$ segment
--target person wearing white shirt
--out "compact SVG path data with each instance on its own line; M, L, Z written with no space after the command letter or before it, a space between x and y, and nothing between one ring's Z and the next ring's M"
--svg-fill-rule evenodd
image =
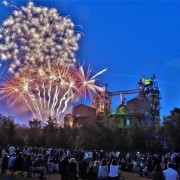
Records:
M4 157L7 153L5 148L3 148L2 151L2 157Z
M97 179L100 180L104 180L108 179L108 168L107 161L104 157L101 161L101 163L98 168L98 174Z
M110 167L109 174L110 180L118 180L119 178L119 165L117 164L117 160L115 159L113 159L111 164Z
M13 154L16 150L14 146L10 146L8 150L9 150L9 156L12 156Z
M163 175L164 173L165 180L178 180L179 179L179 175L178 175L177 171L176 171L172 168L173 166L171 162L169 162L167 166L168 166L168 169L164 170Z
M16 158L16 153L14 152L12 156L9 157L8 166L8 167L12 174L13 174L14 167Z
M118 160L120 153L118 150L115 155L115 159L116 157Z

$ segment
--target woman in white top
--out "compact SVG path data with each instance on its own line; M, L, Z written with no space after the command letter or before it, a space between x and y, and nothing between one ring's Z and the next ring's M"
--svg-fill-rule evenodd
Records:
M117 160L115 159L113 159L111 164L110 167L109 176L110 180L118 180L119 178L119 165L117 164Z
M108 179L108 168L107 161L104 157L101 161L101 165L100 163L98 170L98 175L97 179L100 180L104 180Z

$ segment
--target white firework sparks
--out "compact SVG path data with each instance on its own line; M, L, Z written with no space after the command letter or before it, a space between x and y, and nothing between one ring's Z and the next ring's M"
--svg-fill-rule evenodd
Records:
M12 72L17 71L17 68L30 63L38 65L41 63L48 61L55 61L60 63L64 63L75 64L76 60L75 54L78 49L78 41L81 37L80 33L76 33L74 30L75 25L74 24L69 17L60 16L55 8L40 7L36 7L33 2L29 2L27 7L22 7L18 10L14 10L13 14L6 19L3 23L1 27L0 32L1 41L5 43L0 45L0 55L2 60L11 60L11 64L8 71ZM5 0L4 4L8 4Z
M25 103L35 118L44 119L48 117L49 115L58 119L66 110L68 106L75 96L82 96L86 97L86 91L90 94L103 90L95 84L96 77L103 73L106 69L98 73L91 78L89 78L91 70L88 70L86 76L82 66L77 67L76 53L79 48L78 43L81 35L74 30L75 26L69 17L60 16L55 8L39 7L35 6L33 2L29 2L26 7L21 7L19 8L3 0L4 5L10 5L16 9L11 16L10 16L5 20L0 28L0 59L9 62L9 71L11 74L9 78L4 82L0 82L0 91L1 99L6 98L8 103L12 106L16 103L21 102Z

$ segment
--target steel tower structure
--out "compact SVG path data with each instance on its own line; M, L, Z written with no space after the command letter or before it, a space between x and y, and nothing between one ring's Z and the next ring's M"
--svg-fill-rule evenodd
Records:
M160 107L161 109L160 102L161 97L160 94L160 90L157 83L155 75L154 74L151 78L147 78L143 76L137 84L137 88L136 89L128 90L124 90L112 92L107 91L107 85L106 83L105 90L106 91L100 92L93 97L93 101L92 102L91 107L95 108L97 114L101 113L108 114L111 116L122 115L128 114L128 113L125 108L123 108L124 112L118 110L117 108L115 112L112 112L111 109L112 97L115 96L119 95L120 97L120 105L119 107L125 107L125 98L124 96L130 94L138 94L134 97L136 97L142 100L148 104L150 111L147 118L149 122L149 124L155 124L156 121L159 121L160 117ZM146 116L146 114L143 115Z

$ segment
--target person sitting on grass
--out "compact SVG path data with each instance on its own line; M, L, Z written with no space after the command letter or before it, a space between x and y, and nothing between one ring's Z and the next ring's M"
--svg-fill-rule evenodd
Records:
M107 159L103 158L101 161L101 163L98 168L98 174L97 179L99 180L99 179L103 180L108 179L109 172L107 163Z
M117 160L115 159L113 159L110 166L109 171L109 179L112 180L118 180L119 178L119 165L117 164Z

